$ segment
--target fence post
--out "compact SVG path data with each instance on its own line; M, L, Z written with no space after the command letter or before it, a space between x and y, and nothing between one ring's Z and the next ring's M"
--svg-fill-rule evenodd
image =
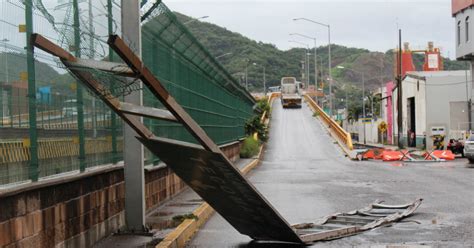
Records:
M33 182L38 181L39 174L38 166L39 168L38 159L37 147L38 143L37 138L36 124L36 96L35 73L34 52L34 48L30 42L30 38L33 32L33 0L27 0L25 3L26 44L27 64L28 86L28 102L29 120L30 156L29 173L29 177ZM19 117L21 122L21 111L19 111Z
M116 112L111 111L111 126L112 146L112 150L113 162L115 165L118 161L117 137L117 117L115 113ZM111 35L114 33L113 28L113 19L112 4L112 0L107 0L108 25L108 34ZM113 50L109 45L109 52L108 50L109 57L109 61L113 61L114 59L114 54ZM114 87L112 85L112 93L116 93L114 91ZM110 80L112 81L113 79L111 76Z
M79 154L80 170L81 172L85 171L85 143L84 120L83 95L82 85L76 82L76 91L77 115L78 128L79 142ZM74 24L74 45L75 57L81 57L81 45L79 14L79 9L78 0L73 0Z

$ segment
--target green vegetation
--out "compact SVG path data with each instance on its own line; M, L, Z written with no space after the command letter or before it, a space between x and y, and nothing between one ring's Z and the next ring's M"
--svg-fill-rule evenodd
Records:
M268 140L268 129L265 124L261 121L263 113L266 111L268 117L270 115L270 111L271 109L267 98L264 98L257 101L257 109L259 112L253 116L246 122L245 127L245 131L246 135L251 136L256 132L260 141L265 142Z
M240 153L240 157L245 158L250 158L258 154L259 150L259 144L258 140L255 140L252 136L248 136L244 141L242 145Z

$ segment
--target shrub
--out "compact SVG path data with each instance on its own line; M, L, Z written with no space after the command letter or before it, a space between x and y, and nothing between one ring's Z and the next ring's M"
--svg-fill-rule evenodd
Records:
M260 117L256 115L246 122L245 127L245 131L248 136L252 136L254 133L258 133L258 137L261 141L266 142L268 138L268 130L264 123L262 123Z
M240 157L245 158L250 158L258 154L259 148L259 142L252 137L247 137L244 141L241 148L240 153Z

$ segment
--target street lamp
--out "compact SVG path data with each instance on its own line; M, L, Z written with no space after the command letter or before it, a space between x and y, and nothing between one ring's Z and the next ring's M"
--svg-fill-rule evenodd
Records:
M314 65L315 83L315 89L317 92L318 87L318 83L317 66L317 44L316 37L313 37L302 34L296 33L290 33L290 35L295 35L300 36L305 38L314 40ZM317 93L316 95L316 103L317 101Z
M233 52L227 52L229 53L225 53L220 55L214 58L216 59L229 55L233 54L231 53Z
M333 107L332 102L332 81L331 58L331 38L330 25L328 24L321 23L310 19L304 18L295 18L292 20L297 21L301 20L313 23L318 25L323 26L328 28L328 63L329 83L329 90L330 110L330 115L332 115L332 111Z
M291 42L306 46L306 50L304 60L305 58L305 69L304 73L305 73L306 84L309 85L309 56L308 58L309 45L305 43L297 41L291 40L288 41Z
M337 68L342 69L349 70L359 74L362 76L362 97L363 101L362 102L363 118L362 125L363 123L364 137L364 144L366 144L366 129L365 125L364 120L366 116L365 109L365 78L364 73L358 71L353 69L347 68L346 68L343 66L337 66Z
M202 17L194 18L183 23L183 25L187 25L188 24L196 21L199 20L208 18L210 16L200 16Z

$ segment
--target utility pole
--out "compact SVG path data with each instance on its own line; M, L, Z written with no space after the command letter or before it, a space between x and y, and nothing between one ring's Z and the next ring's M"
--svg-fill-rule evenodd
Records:
M366 144L366 127L365 120L366 116L365 105L365 77L363 73L361 73L362 77L362 102L363 118L362 125L363 123L364 140L364 144Z
M315 37L314 40L314 67L315 83L315 92L317 92L318 86L317 63L317 41ZM318 102L317 97L318 99L317 93L316 95L316 103Z
M328 31L328 64L329 84L329 92L330 110L330 115L332 119L333 110L332 93L332 70L331 66L332 62L331 53L331 37L330 26L329 24L327 25Z
M145 199L144 195L145 191L144 164L144 152L142 144L135 138L137 135L135 131L127 125L124 125L124 163L125 191L125 219L127 231L134 232L146 232L145 223ZM121 3L122 10L121 14L123 39L136 55L141 57L141 44L140 21L140 5L139 0L122 0ZM143 100L142 91L138 89L125 96L125 102L141 106ZM133 117L138 119L142 123L142 117ZM142 89L142 83L139 83L139 89Z
M38 181L39 174L38 151L37 132L36 113L37 109L36 100L36 88L35 73L34 52L34 48L31 42L31 36L33 32L33 0L26 0L25 3L26 47L27 63L28 87L28 94L29 128L30 147L30 151L29 178L34 182ZM21 117L21 113L19 112L19 113ZM21 120L19 124L21 125ZM13 123L13 120L10 121Z
M398 146L401 150L404 147L402 142L403 126L402 127L403 121L403 116L402 93L402 36L401 29L399 29L399 41L398 58L397 87L398 85L397 96L397 117L398 139Z
M264 95L266 95L266 70L264 65L263 67L263 87Z

